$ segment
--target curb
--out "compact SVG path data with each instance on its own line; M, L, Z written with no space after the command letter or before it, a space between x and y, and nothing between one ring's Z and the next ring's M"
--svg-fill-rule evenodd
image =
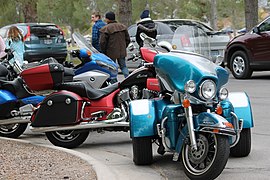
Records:
M96 172L97 178L99 180L109 180L107 179L113 180L117 180L117 174L110 170L110 168L96 159L90 156L80 152L69 149L64 148L51 145L37 144L31 142L26 140L18 139L14 139L10 138L0 137L0 139L6 140L15 141L23 143L30 144L36 146L44 147L57 150L63 151L72 155L76 156L81 159L85 161L92 166L95 172Z

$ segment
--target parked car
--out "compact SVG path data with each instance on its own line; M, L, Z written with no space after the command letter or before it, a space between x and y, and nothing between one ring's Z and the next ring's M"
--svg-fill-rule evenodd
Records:
M244 34L238 36L231 40L228 44L226 48L225 55L225 62L226 66L230 69L234 77L238 79L246 79L252 76L253 71L259 71L270 70L270 58L269 60L270 54L270 16L269 16L250 31Z
M203 23L195 20L185 19L166 19L162 20L154 20L157 26L157 42L164 41L171 43L174 35L175 30L180 26L185 25L195 26L200 29L204 31L207 35L209 39L210 47L210 55L211 59L215 62L217 62L217 61L221 63L223 61L224 53L225 48L230 39L229 35L223 32L219 31L215 31L210 27ZM129 34L131 38L131 43L132 41L137 49L139 47L138 46L136 42L136 37L137 25L133 23L128 29ZM127 62L127 66L130 67L134 66L134 63ZM135 53L128 50L128 57L133 53Z
M48 57L53 57L59 61L59 62L63 62L66 58L67 54L66 40L65 40L63 31L56 25L55 24L47 23L19 23L17 24L13 24L5 26L0 29L0 34L4 39L7 38L7 34L10 27L13 26L17 26L23 34L25 43L25 48L24 59L28 61L29 62L37 61Z

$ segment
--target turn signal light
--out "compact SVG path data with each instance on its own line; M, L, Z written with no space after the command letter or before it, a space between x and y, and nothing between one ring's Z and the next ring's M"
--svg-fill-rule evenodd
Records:
M232 124L229 122L223 122L224 125L229 128L234 128Z
M91 54L91 51L87 50L87 54L90 58Z
M220 115L222 114L223 110L221 106L217 106L216 111L217 114Z
M190 105L190 101L188 99L184 99L182 104L184 108L188 108Z

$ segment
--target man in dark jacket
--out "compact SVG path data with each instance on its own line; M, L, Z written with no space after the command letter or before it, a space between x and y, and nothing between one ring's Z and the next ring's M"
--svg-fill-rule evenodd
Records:
M107 23L107 25L100 29L100 45L101 51L113 60L115 61L117 60L121 70L124 75L126 78L129 74L128 68L126 66L125 58L127 54L126 49L128 45L130 42L130 38L126 26L122 24L115 21L115 15L113 12L109 12L105 14L105 20Z
M137 27L136 40L140 48L141 47L143 46L143 41L140 37L140 35L142 32L146 34L148 36L152 38L156 39L157 33L157 29L155 23L151 20L149 12L149 10L144 10L140 16L141 21L137 23Z

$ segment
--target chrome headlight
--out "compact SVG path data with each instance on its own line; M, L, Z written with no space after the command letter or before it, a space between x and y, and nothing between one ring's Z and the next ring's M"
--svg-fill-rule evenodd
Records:
M184 87L186 92L191 93L195 92L196 88L196 85L194 81L192 80L191 80L187 81L188 82L184 85L186 86Z
M228 92L227 88L223 87L222 87L219 92L219 99L221 100L225 100L228 96Z
M216 84L211 80L206 80L204 81L203 81L202 85L201 83L199 94L200 98L204 99L205 100L209 100L215 97L216 93Z

